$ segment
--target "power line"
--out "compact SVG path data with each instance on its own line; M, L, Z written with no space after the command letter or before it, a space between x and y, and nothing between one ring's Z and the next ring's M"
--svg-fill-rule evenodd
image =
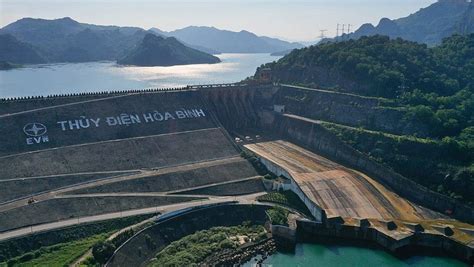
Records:
M324 30L320 30L321 34L319 37L321 39L322 39L326 38L325 33L327 31L325 28Z

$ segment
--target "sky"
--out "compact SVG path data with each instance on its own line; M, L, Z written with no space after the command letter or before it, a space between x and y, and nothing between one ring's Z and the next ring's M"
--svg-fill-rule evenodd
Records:
M262 35L280 38L291 41L308 41L315 40L320 34L320 30L327 30L326 36L335 36L337 24L352 24L351 30L355 30L364 23L377 24L381 18L386 17L393 19L406 16L437 1L435 0L341 0L337 1L325 0L79 0L0 0L0 28L24 17L28 17L49 19L69 17L80 22L104 25L135 26L147 29L154 27L168 31L192 25L199 26L213 26L217 28L235 31L246 30Z

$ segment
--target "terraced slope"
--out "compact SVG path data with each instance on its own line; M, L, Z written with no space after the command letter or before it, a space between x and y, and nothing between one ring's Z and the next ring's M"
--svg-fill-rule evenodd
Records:
M222 184L226 188L225 184L258 176L250 163L240 157L239 152L233 145L226 132L215 118L213 107L209 107L197 90L159 91L78 97L62 99L7 101L0 103L0 133L3 137L0 142L0 231L4 239L28 233L25 227L42 224L34 227L59 227L70 224L71 218L87 221L95 216L116 216L117 212L140 212L145 209L157 209L172 206L181 208L194 205L189 201L199 199L203 201L220 202L230 200L204 193L200 195L172 195L176 192L205 188L213 188ZM243 195L262 191L261 187L256 188L243 186L238 191Z

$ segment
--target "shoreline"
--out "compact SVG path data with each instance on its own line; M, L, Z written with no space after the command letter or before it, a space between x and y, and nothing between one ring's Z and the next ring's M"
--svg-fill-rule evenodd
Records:
M231 250L227 249L223 251L214 254L208 257L200 263L200 265L209 266L233 266L238 265L240 266L250 261L254 258L258 256L263 256L259 260L254 263L258 264L262 264L265 259L269 256L277 252L277 248L275 240L271 237L256 243L247 244L240 247L236 250Z

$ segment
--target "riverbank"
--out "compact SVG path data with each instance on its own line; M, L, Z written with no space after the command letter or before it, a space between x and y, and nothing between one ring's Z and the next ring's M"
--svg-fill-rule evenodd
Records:
M225 250L214 254L208 257L203 261L200 264L204 266L239 266L255 258L254 263L258 265L262 263L266 259L277 251L277 247L275 241L270 237L258 242L245 245L234 250ZM261 256L258 259L255 257L259 255Z
M229 227L215 227L193 233L173 242L160 251L154 258L150 260L150 266L181 266L208 265L204 263L209 261L209 265L216 265L215 262L219 259L223 259L227 262L234 262L240 259L247 260L257 253L266 253L267 250L273 250L272 243L265 242L269 237L265 228L261 225L251 225L250 222L245 222L241 225ZM146 241L147 246L153 246L154 244L150 236Z

